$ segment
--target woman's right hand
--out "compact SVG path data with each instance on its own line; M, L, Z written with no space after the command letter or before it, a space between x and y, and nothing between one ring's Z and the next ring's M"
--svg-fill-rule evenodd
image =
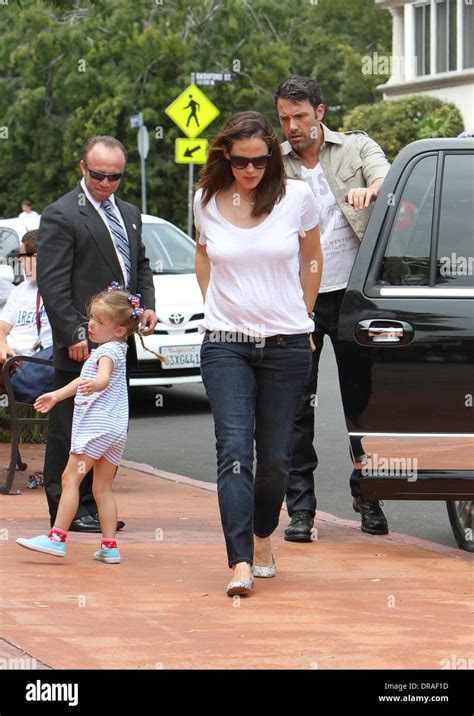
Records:
M51 410L55 406L58 401L57 397L55 392L50 392L42 395L37 398L33 406L35 410L41 413L45 413Z

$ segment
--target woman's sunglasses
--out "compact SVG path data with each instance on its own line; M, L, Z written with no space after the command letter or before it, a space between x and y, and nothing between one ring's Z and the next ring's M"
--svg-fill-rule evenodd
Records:
M115 182L120 180L123 176L123 172L119 173L108 174L95 171L90 169L87 164L84 163L86 168L91 178L98 181L101 181L107 178L111 182Z
M264 169L267 165L269 159L272 153L251 158L240 156L234 155L230 155L230 162L233 167L237 169L245 169L250 162L255 169Z

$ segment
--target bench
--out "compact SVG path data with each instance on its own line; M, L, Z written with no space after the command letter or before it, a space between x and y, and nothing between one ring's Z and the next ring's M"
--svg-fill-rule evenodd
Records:
M8 428L11 432L11 444L9 465L6 471L6 478L4 483L0 485L0 494L12 494L11 489L15 474L16 469L23 471L27 469L27 464L22 461L19 446L21 432L20 427L28 424L44 424L48 422L48 416L44 417L23 417L19 416L17 406L22 405L27 405L32 408L30 404L17 401L11 384L12 369L18 361L24 361L47 365L53 365L52 361L47 360L33 356L16 355L6 360L2 368L5 387L8 403L7 407L8 411Z

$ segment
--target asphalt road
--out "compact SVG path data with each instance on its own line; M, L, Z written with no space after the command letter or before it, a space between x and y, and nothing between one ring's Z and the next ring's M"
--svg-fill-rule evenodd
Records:
M157 468L205 481L216 482L215 442L212 415L202 384L190 384L169 388L154 387L134 388L132 392L130 432L124 457L129 460L146 463ZM318 509L345 519L360 519L353 511L349 487L349 478L352 463L349 458L348 444L333 352L330 343L326 341L320 363L320 376L316 417L315 442L319 458L316 486ZM385 501L384 510L392 530L436 542L453 547L457 546L451 531L444 501Z

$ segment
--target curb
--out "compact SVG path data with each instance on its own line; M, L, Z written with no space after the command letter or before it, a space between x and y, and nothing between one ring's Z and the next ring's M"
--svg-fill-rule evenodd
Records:
M417 547L470 562L474 561L474 554L457 548L451 547L413 536L390 531L389 535L383 535L377 536L384 540L398 544L405 544ZM216 493L217 485L178 474L158 469L150 465L122 459L121 466L156 477ZM360 530L360 521L343 519L329 513L318 511L316 520L333 524L337 526ZM286 506L284 502L283 507L286 512Z

